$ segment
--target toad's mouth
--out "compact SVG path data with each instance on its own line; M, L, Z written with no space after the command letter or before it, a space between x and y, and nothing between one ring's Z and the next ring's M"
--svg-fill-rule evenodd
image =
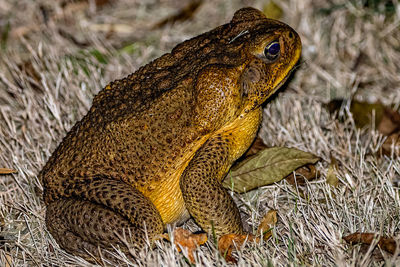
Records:
M283 86L294 71L298 68L298 64L297 64L292 68L290 69L285 77L276 85L274 90L272 90L268 96L268 97L277 91Z
M270 97L272 95L280 89L286 82L292 74L293 72L299 68L302 63L297 63L296 65L291 68L281 81L275 86L273 90L272 89L261 103L257 100L254 102L253 107L249 110L253 110L255 109L259 106L267 101Z

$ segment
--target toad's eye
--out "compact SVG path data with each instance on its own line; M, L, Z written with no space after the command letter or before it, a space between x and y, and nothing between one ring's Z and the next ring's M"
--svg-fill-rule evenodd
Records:
M270 61L273 61L278 58L280 51L280 46L279 42L275 41L274 41L270 43L265 47L264 52L265 57Z

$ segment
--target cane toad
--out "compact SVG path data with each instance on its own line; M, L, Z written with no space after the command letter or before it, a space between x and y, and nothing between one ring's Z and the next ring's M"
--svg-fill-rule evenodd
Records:
M72 128L52 155L40 174L44 187L44 200L47 207L46 220L47 228L62 248L72 253L85 257L87 252L98 256L98 247L109 248L113 245L127 245L121 241L130 232L128 243L134 247L141 247L156 240L168 224L184 222L191 216L202 229L210 234L212 228L219 237L229 233L244 234L239 211L231 197L221 184L231 165L248 149L256 135L262 118L261 104L283 84L298 60L301 52L301 42L297 33L285 23L266 18L258 9L244 8L237 11L230 22L177 45L172 51L154 60L127 77L110 83L96 96L88 113Z

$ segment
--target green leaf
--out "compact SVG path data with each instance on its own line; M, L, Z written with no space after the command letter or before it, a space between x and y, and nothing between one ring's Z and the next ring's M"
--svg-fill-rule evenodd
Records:
M239 163L231 169L230 175L223 181L223 186L238 193L246 192L256 188L274 183L280 181L295 170L307 164L315 164L320 158L310 153L299 150L298 149L282 147L274 147L265 149Z
M10 28L11 28L10 24L9 20L1 31L0 44L2 50L5 50L7 47L7 43L9 36Z
M266 16L268 18L274 19L278 20L282 18L283 14L283 11L281 7L273 1L272 0L263 5L263 12Z
M102 64L106 64L108 63L107 58L107 57L98 50L96 49L92 49L94 50L89 51L90 54L95 57L98 62Z

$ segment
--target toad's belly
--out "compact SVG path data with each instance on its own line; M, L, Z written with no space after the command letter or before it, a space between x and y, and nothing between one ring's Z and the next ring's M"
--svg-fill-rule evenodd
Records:
M191 146L184 152L182 157L171 169L168 173L160 174L163 178L157 183L154 182L142 190L138 188L146 197L148 197L158 210L164 223L164 224L181 223L189 219L190 215L186 208L185 204L179 184L181 175L193 157L195 153L208 138L210 136L204 136L199 140L191 144Z
M190 216L186 208L184 200L180 189L179 182L179 177L174 177L174 179L170 179L163 184L159 184L157 188L152 191L148 196L159 212L164 223L167 224L178 223L176 224L182 223L187 220Z

